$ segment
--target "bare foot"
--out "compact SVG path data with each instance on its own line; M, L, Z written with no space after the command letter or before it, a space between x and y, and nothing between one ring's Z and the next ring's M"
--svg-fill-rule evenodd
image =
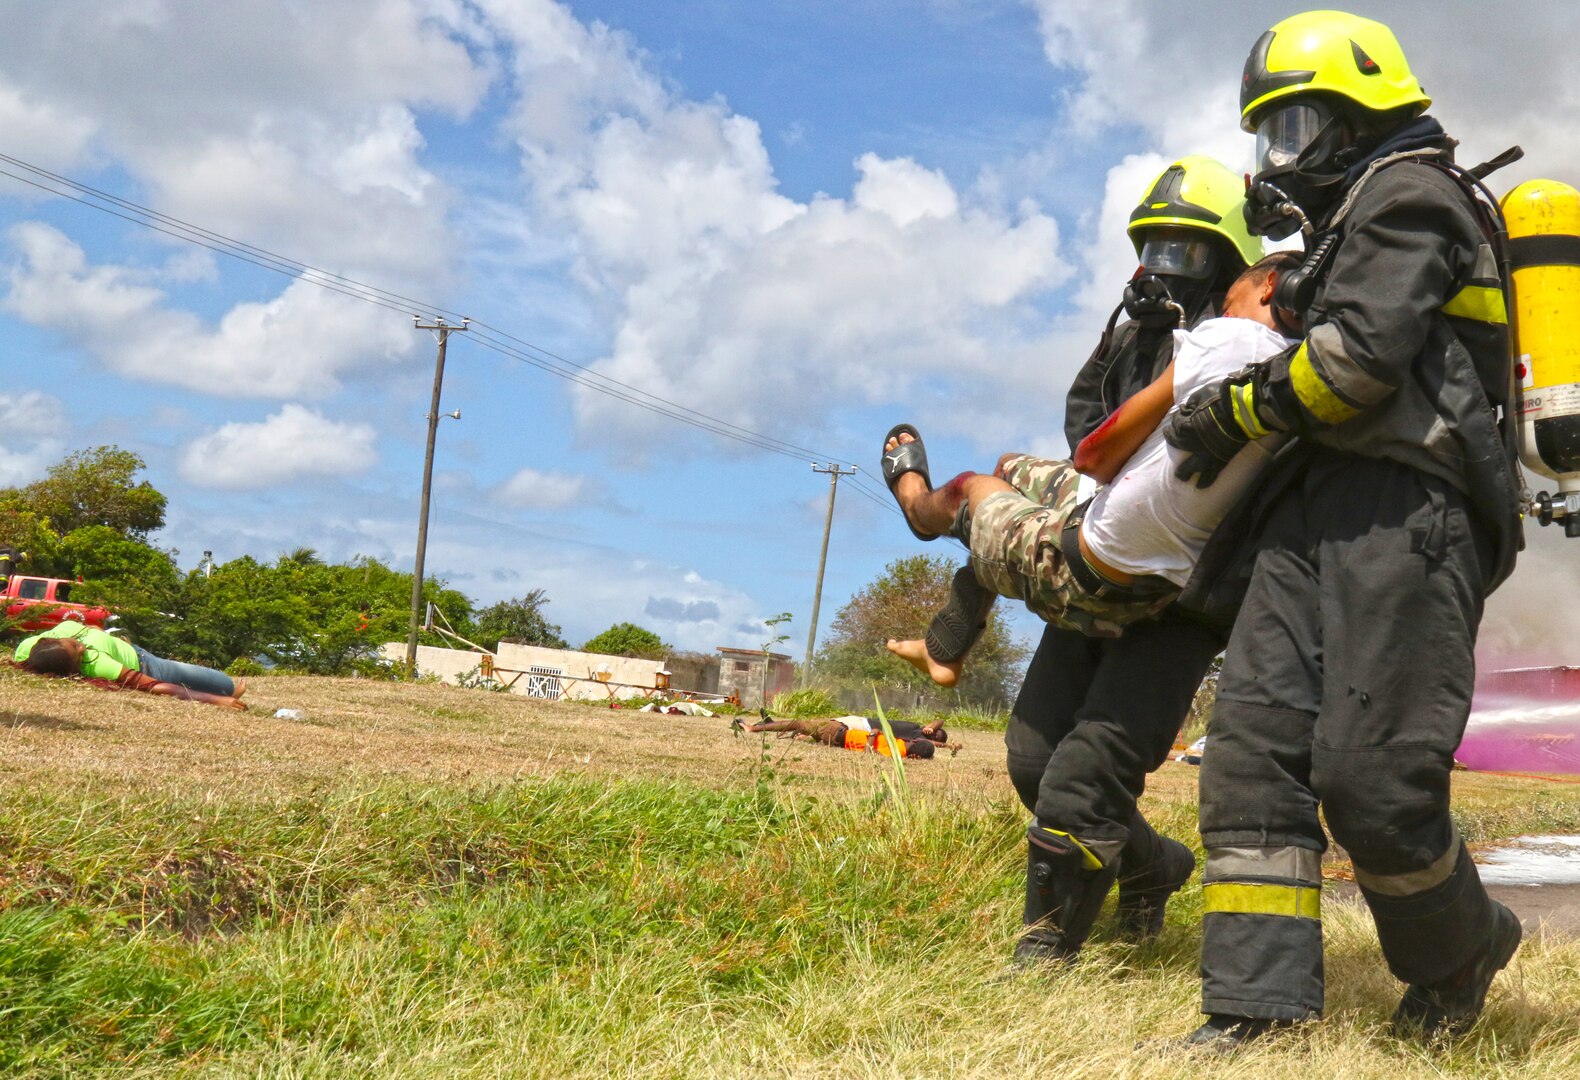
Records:
M944 687L953 687L957 682L963 666L963 660L950 663L942 663L932 658L926 648L925 641L920 639L904 640L889 639L886 646L889 651L900 657L925 674L937 684Z
M231 696L238 701L244 696L247 688L247 684L244 677L239 677L233 680L234 686L234 690Z

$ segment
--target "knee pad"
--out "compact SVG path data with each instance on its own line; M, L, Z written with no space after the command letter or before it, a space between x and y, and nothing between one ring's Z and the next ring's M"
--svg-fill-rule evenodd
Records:
M1316 742L1312 754L1312 783L1334 838L1348 851L1358 868L1381 874L1408 872L1434 861L1450 846L1454 833L1449 807L1449 775L1452 763L1430 747L1410 746L1338 750Z
M941 663L951 663L964 658L983 632L996 595L980 584L969 563L957 571L952 581L949 597L944 607L935 616L925 635L925 645L930 657Z

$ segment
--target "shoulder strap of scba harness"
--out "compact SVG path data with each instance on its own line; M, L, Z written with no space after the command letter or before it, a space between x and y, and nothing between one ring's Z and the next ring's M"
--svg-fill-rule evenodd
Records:
M1512 271L1514 264L1506 223L1499 202L1483 182L1488 175L1524 157L1524 150L1517 145L1474 167L1464 168L1447 159L1445 149L1428 148L1387 155L1373 162L1348 192L1312 251L1319 254L1316 275L1325 275L1338 228L1352 208L1361 189L1381 169L1406 160L1433 167L1450 178L1462 189L1471 203L1483 235L1496 261L1500 290L1458 288L1443 308L1445 314L1462 314L1454 309L1469 291L1492 292L1491 306L1495 307L1501 299L1502 320L1508 322L1508 355L1506 359L1506 400L1498 424L1508 457L1518 470L1516 412L1519 396L1515 357L1516 342Z
M1523 158L1524 150L1516 144L1484 163L1465 170L1450 162L1435 160L1430 163L1454 179L1470 197L1480 224L1496 259L1506 322L1507 355L1505 359L1505 400L1498 423L1505 451L1518 485L1517 492L1524 503L1530 501L1520 468L1518 418L1520 391L1517 356L1518 342L1513 274L1514 256L1500 204L1484 183L1486 176Z

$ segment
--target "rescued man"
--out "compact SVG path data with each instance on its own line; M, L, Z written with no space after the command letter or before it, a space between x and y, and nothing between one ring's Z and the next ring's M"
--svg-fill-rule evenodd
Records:
M1103 425L1080 443L1072 460L1058 461L1006 454L992 476L965 472L938 489L931 489L920 439L909 425L898 425L885 442L885 474L909 523L920 533L953 535L971 548L970 565L979 583L999 595L1019 599L1043 619L1095 637L1118 637L1129 623L1151 616L1171 603L1195 566L1203 545L1241 493L1254 484L1282 440L1272 439L1243 446L1218 484L1203 488L1175 476L1187 455L1166 443L1161 422L1191 393L1282 351L1289 343L1271 303L1281 269L1300 262L1298 255L1276 252L1246 270L1228 290L1223 316L1177 334L1175 358L1153 383L1122 405ZM954 685L964 660L941 661L929 654L924 640L889 642L889 648L944 685ZM1089 501L1079 502L1077 488L1083 474L1103 485Z
M1171 606L1158 617L1131 624L1120 638L1097 638L1047 623L1015 700L1005 736L1007 770L1021 801L1036 821L1079 838L1109 866L1118 866L1117 929L1121 935L1140 940L1162 930L1166 902L1193 874L1196 860L1188 847L1155 831L1136 807L1147 776L1164 761L1200 682L1228 636L1222 620L1209 622ZM1139 262L1095 349L1080 369L1066 395L1064 429L1072 450L1134 395L1157 379L1174 356L1174 331L1219 315L1229 284L1262 254L1262 241L1248 232L1243 211L1244 178L1207 156L1188 156L1171 163L1145 188L1129 216L1127 233ZM1027 929L1014 948L1019 963L1071 956L1079 947L1102 899L1112 882L1106 871L1089 876L1092 907L1060 907L1072 893L1046 888L1047 849L1029 840L1024 925ZM983 626L994 594L981 587L968 565L956 575L948 618L935 621L927 636L933 655L949 661L963 656Z
M1174 479L1179 457L1166 446L1157 425L1180 396L1287 346L1271 301L1279 273L1299 258L1285 254L1264 258L1236 279L1225 300L1226 318L1210 320L1180 337L1171 366L1079 445L1073 464L1011 455L1001 460L998 476L963 475L932 491L923 446L908 424L895 428L885 445L884 474L917 535L953 534L971 548L969 567L982 587L1023 601L1044 619L1091 636L1112 636L1168 607L1193 566L1197 552L1238 493L1264 467L1273 447L1265 444L1235 463L1227 488L1216 496ZM1021 960L1068 956L1079 948L1120 868L1122 841L1073 831L1065 820L1048 820L1040 814L1029 830L1026 931L1016 953ZM1170 742L1164 742L1155 760L1139 761L1133 750L1111 770L1090 769L1076 781L1121 789L1096 809L1118 806L1121 825L1130 819L1146 772L1157 767ZM952 683L960 661L938 661L920 640L889 647L941 681ZM1195 866L1187 857L1183 873L1154 904L1142 906L1131 927L1155 933L1163 901ZM1078 469L1107 484L1089 504L1077 504ZM1106 741L1121 752L1133 748L1122 729ZM1189 694L1177 713L1165 718L1171 742Z

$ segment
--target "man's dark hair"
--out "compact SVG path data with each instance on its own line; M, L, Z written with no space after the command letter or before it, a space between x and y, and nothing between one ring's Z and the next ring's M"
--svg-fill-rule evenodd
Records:
M1294 251L1278 251L1264 256L1241 273L1241 277L1247 279L1258 287L1262 286L1270 276L1297 268L1303 263L1305 257L1302 253Z
M935 745L925 737L922 737L906 743L906 757L925 759L931 759L935 753Z
M63 676L79 674L79 666L71 651L58 639L45 639L35 643L21 666L26 670L36 674Z

